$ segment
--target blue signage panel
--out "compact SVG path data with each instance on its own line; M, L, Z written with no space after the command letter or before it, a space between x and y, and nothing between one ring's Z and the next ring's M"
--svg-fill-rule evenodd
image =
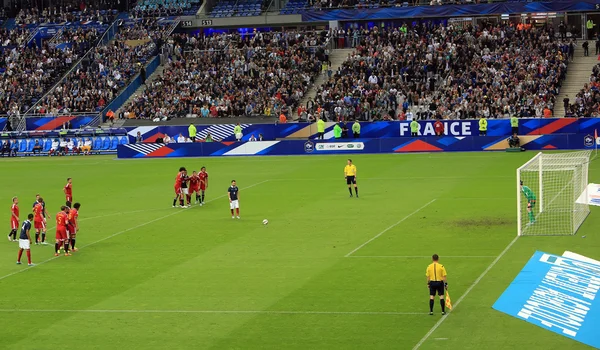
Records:
M497 310L542 328L596 348L600 348L600 339L598 333L600 322L600 299L597 294L600 289L600 265L542 252L536 252L510 285L492 307Z

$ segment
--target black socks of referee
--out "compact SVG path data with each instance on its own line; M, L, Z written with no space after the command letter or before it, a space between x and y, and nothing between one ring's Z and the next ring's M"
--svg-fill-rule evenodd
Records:
M430 312L433 312L434 302L434 300L432 299L429 300Z
M355 189L355 192L357 198L358 196L358 187L353 188Z
M348 188L350 195L350 196L354 196L353 195L351 187Z
M445 312L445 301L444 299L440 299L440 303L442 312Z

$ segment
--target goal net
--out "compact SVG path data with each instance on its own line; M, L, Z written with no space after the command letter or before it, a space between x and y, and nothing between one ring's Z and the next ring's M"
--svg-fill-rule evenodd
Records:
M576 203L579 196L587 189L588 181L588 170L591 151L577 151L579 152L557 153L547 154L539 153L517 170L517 185L518 235L574 235L590 212L589 205Z

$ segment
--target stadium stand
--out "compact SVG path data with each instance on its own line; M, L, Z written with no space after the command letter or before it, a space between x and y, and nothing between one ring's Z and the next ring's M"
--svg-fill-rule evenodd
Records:
M60 82L56 88L48 94L42 102L36 106L35 113L49 113L53 114L75 112L98 112L112 100L121 89L127 85L130 80L156 51L156 46L153 41L132 47L119 40L109 44L96 47L89 56L84 59L80 67L74 70Z
M61 7L56 7L46 8L40 11L35 7L31 8L25 8L21 9L15 18L16 24L22 26L53 23L80 22L95 21L105 23L109 23L113 20L117 13L117 10L103 10L97 9L95 10L89 7L83 7L83 9L74 6L69 8Z
M191 16L196 14L202 4L202 0L139 0L137 4L131 12L132 16L137 18L144 17L178 16L185 15Z
M210 14L211 17L219 18L228 17L239 17L256 16L260 15L266 6L265 1L261 0L222 0L215 5L211 11Z
M169 33L170 27L169 25L162 25L154 19L150 18L142 18L126 22L121 27L115 38L122 41L130 40L134 41L145 40L153 40L153 41L166 39Z
M568 59L564 48L569 46L555 38L551 29L541 28L518 30L511 26L488 25L480 27L457 28L438 26L415 26L404 34L399 28L362 30L355 50L329 80L318 89L314 100L307 105L307 115L319 113L329 119L349 119L376 120L405 119L408 112L419 119L439 118L450 119L476 118L483 116L490 118L499 118L512 116L529 117L541 116L546 107L552 110L567 69Z
M238 34L225 34L198 37L181 35L175 36L172 43L167 44L174 50L171 61L165 69L162 76L150 83L146 91L132 100L124 109L126 118L154 119L155 118L196 116L209 117L227 117L287 113L289 108L294 108L312 83L320 70L323 57L323 46L329 38L319 32L293 32L267 33L256 32L250 37L243 37Z
M589 79L588 83L584 84L583 88L577 93L575 97L567 102L563 100L563 106L565 110L565 117L600 117L600 64L594 65L594 67Z

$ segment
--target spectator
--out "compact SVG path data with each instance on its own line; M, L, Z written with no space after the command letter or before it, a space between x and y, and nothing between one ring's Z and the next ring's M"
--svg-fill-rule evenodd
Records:
M177 143L186 143L186 138L181 134L183 133L180 133L177 138Z
M166 134L165 134L163 138L163 142L164 144L168 144L172 142L172 140L170 136Z
M444 125L439 118L438 118L434 124L434 129L436 136L443 136L444 134Z
M138 131L135 139L135 143L138 144L143 142L143 138L141 134L142 133Z
M251 141L257 141L256 136L255 138L254 134L251 134L250 139L249 137L249 141L253 142Z

